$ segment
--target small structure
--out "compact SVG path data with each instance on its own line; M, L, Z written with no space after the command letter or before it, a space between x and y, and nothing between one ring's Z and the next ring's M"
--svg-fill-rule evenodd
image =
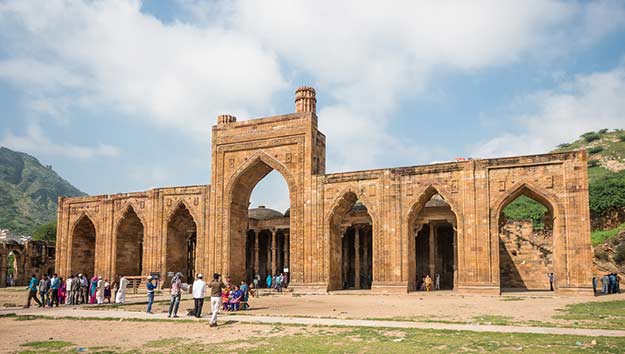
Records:
M26 236L13 234L7 228L0 230L0 287L26 285L32 274L50 274L54 273L55 259L55 243L51 243L44 241L34 241L30 236ZM11 284L8 284L7 279L11 279Z

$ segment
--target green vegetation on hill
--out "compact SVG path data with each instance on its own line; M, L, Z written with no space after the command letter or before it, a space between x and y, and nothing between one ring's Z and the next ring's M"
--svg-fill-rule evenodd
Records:
M531 220L533 225L534 229L544 229L543 217L548 210L546 207L534 200L526 196L522 195L507 206L502 211L506 219L518 221L521 220Z
M4 147L0 147L0 228L10 229L12 233L31 235L43 224L56 221L57 199L60 196L81 196L85 194L63 179L48 166L44 166L35 158L27 154L10 150ZM45 235L45 230L41 235Z

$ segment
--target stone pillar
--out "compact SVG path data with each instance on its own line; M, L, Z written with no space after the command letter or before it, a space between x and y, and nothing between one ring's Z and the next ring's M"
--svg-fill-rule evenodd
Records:
M289 255L290 250L289 247L289 233L285 231L284 234L283 253L284 251L284 267L289 268L289 272L290 272Z
M277 253L276 242L276 229L272 229L271 231L272 235L271 250L272 255L271 268L271 272L272 276L276 274L277 262L277 256L276 251Z
M436 231L435 233L436 224L430 222L429 227L429 269L430 277L435 278L436 266L436 257L437 253L436 244Z
M369 239L368 234L370 231L366 229L365 229L363 241L363 256L365 260L365 268L363 274L366 280L366 284L369 284L369 265L371 260L369 259L368 255Z
M4 252L0 252L0 288L4 288L6 285L6 277L8 268L7 263L7 259L8 255Z
M354 261L355 267L354 265L355 277L355 289L360 289L360 231L359 227L355 227L354 246L354 250L355 254Z
M454 233L452 244L454 257L454 263L453 284L453 289L456 289L458 285L458 250L457 243L458 245L457 236L457 229L455 225L453 225L453 229Z
M270 268L271 262L271 248L270 241L268 238L266 253L267 256L266 261L265 269ZM271 269L268 269L268 272L271 272Z
M341 263L342 261L342 268L341 272L342 276L341 281L341 287L342 289L347 280L348 274L348 264L349 266L348 259L348 249L346 246L345 248L346 244L345 237L346 229L342 228L340 230L341 238L342 258Z
M259 275L259 260L260 250L259 243L260 239L259 236L259 232L256 230L252 230L254 234L254 261L253 266L254 272L253 277L254 275L254 279L258 273Z

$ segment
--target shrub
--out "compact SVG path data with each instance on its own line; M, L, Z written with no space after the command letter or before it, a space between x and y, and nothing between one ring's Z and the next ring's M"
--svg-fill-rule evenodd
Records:
M502 211L506 218L514 221L531 220L533 225L534 229L544 229L543 217L548 210L545 206L530 198L525 196L520 196L508 205Z
M601 215L612 208L618 208L625 207L625 170L614 173L609 173L602 178L598 179L589 185L590 206L590 210L593 215Z
M595 250L595 258L600 259L598 260L608 261L609 259L608 253L606 251L598 250L599 249Z
M600 165L600 161L598 160L589 160L588 162L588 166L589 168L596 167Z
M621 262L625 261L625 243L623 243L618 246L617 246L615 250L615 254L613 258L615 262L619 263L623 263Z
M625 134L622 134L618 136L619 141L623 141L621 142L625 141Z
M608 130L609 129L605 128L598 131L599 134L604 134L608 132Z
M557 144L557 148L566 148L570 146L572 144L568 143L563 143L558 145Z
M590 132L583 134L582 137L586 142L591 142L600 139L600 135L594 132Z
M596 146L594 147L588 148L587 150L589 154L595 154L600 152L604 150L604 148L600 146Z

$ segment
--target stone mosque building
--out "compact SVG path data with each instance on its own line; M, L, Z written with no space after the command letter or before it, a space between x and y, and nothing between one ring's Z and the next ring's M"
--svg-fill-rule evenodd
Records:
M55 271L62 275L79 272L107 277L160 274L166 288L169 274L180 271L189 282L196 273L230 275L233 281L250 280L257 273L263 280L267 274L288 273L290 289L297 292L322 292L345 289L370 289L375 292L413 292L422 276L440 274L442 288L463 292L499 294L505 288L549 289L547 273L555 273L556 292L560 294L588 294L591 290L591 256L588 193L587 156L585 151L514 157L466 160L417 166L334 173L326 173L326 138L318 129L315 89L301 86L295 94L295 113L240 121L229 115L220 115L212 129L211 184L153 189L141 192L59 199ZM501 212L505 207L520 196L526 196L546 206L545 231L539 240L528 230L510 228ZM283 212L264 207L249 209L250 195L256 184L274 169L287 181L291 208Z

